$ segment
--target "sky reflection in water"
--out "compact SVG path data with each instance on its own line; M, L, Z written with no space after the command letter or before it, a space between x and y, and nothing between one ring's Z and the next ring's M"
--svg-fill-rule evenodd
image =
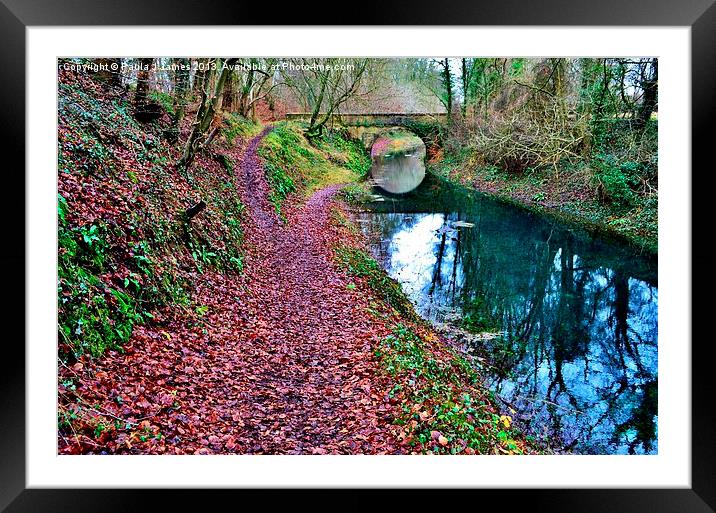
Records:
M527 433L554 449L586 454L653 454L657 452L657 295L656 260L634 254L630 249L546 220L518 208L494 202L484 196L442 191L436 197L434 184L419 187L422 193L376 204L375 211L362 214L359 219L363 230L370 238L376 256L389 274L399 281L421 315L437 323L448 323L477 332L500 332L497 338L469 342L469 350L482 359L488 384L507 413L512 413ZM465 222L474 223L474 227L455 227Z

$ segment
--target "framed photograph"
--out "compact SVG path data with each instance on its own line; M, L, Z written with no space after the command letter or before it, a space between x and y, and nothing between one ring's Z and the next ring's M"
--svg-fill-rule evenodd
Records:
M21 211L25 222L6 217L8 292L26 290L7 326L23 326L24 350L8 336L8 369L3 374L2 511L135 511L155 500L164 509L207 509L257 488L349 488L459 488L518 507L562 511L714 511L713 400L707 390L708 337L693 330L708 304L692 294L711 281L694 274L709 254L692 223L707 218L708 188L694 183L694 156L704 156L713 106L716 8L711 1L589 4L489 2L387 9L338 20L327 10L289 7L281 24L261 6L228 2L126 2L122 4L1 0L3 147L20 162L8 167L10 212Z

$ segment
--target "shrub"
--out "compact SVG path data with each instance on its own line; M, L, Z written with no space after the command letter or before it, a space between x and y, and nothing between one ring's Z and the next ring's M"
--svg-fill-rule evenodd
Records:
M565 114L555 105L538 112L533 112L525 108L508 113L495 113L488 121L474 127L471 144L477 152L484 157L486 164L494 164L512 173L520 173L530 168L549 166L557 166L564 160L580 158L588 131L588 126L584 118L567 121Z
M630 163L620 166L613 156L599 154L592 161L592 167L598 195L601 201L613 204L619 207L628 207L634 204L635 198L634 194L630 186L634 177L629 175L630 169L633 173L634 168Z

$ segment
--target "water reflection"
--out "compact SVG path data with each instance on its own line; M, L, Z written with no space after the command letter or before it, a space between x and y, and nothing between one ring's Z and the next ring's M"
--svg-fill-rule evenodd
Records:
M429 186L420 188L425 195L377 204L376 211L363 214L359 221L373 243L374 252L389 274L399 281L422 315L440 325L449 325L483 363L489 387L528 433L553 449L588 454L651 454L657 452L657 302L656 262L622 247L545 220L540 217L483 197L433 191ZM496 334L492 336L470 335L485 332Z
M422 157L416 158L415 154L418 150L412 149L409 152L392 154L388 156L374 156L373 158L371 174L373 179L381 188L390 193L399 194L410 192L414 189L421 183L425 176L425 168ZM422 153L424 157L424 149Z
M371 158L372 162L371 177L378 186L389 193L396 194L403 194L412 191L421 184L425 176L425 165L426 147L424 142L414 134L400 129L389 129L376 139L371 148Z

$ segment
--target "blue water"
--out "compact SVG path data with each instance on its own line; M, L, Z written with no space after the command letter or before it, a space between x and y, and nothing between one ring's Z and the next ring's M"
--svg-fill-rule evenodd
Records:
M385 197L357 218L379 262L401 285L419 313L472 354L503 412L511 416L522 430L550 450L583 454L655 454L657 450L657 315L658 295L656 258L629 247L543 217L428 178L413 194Z

